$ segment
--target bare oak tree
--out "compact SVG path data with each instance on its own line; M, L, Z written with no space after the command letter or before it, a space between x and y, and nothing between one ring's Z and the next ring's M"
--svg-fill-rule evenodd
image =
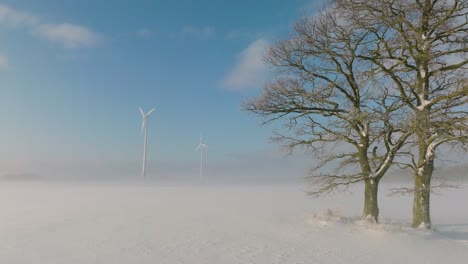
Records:
M438 146L450 143L465 146L468 139L468 119L467 104L468 100L467 63L468 24L467 20L468 0L335 0L334 6L345 11L342 18L369 33L367 51L357 57L372 63L374 72L381 78L388 80L399 93L400 100L406 104L412 112L410 116L411 120L408 124L414 132L414 146L406 151L409 157L409 162L401 162L401 166L412 169L414 173L413 227L422 227L431 228L430 205L431 182Z
M284 128L274 136L273 140L283 144L290 150L302 147L312 152L319 161L317 167L311 171L312 189L309 194L316 195L325 194L348 187L353 183L365 182L363 218L378 223L378 190L379 182L386 173L401 148L412 132L406 129L405 108L397 95L392 93L385 83L376 80L374 74L369 70L371 63L357 56L367 49L369 34L361 30L357 30L341 18L340 10L331 8L315 16L302 18L294 27L294 35L289 39L281 41L269 49L265 60L278 70L278 78L265 86L261 96L244 102L244 109L261 117L264 124L280 122Z

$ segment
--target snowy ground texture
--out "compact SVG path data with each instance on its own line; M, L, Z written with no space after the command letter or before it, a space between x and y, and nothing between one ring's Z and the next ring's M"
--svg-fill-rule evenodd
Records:
M304 196L305 185L280 184L260 185L184 184L129 183L38 183L0 182L0 263L10 264L21 263L73 264L96 263L160 263L214 263L218 264L243 263L267 264L286 263L306 264L321 263L380 263L468 263L468 189L450 190L440 196L435 196L432 205L433 215L436 231L416 231L408 228L411 209L411 197L385 198L385 191L381 192L381 214L384 224L373 226L354 220L361 210L361 196L359 190L352 194L316 199Z

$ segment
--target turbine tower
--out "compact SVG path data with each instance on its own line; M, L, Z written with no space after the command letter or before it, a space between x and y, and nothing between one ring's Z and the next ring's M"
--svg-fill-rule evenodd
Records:
M142 174L143 178L146 178L146 162L147 144L147 127L146 123L150 114L156 109L154 108L152 109L145 114L141 107L139 108L142 115L142 124L141 133L145 132L144 133L144 146L143 155Z
M200 151L200 180L203 179L203 149L208 147L204 144L203 143L202 137L200 134L200 142L196 150L197 151L201 150Z

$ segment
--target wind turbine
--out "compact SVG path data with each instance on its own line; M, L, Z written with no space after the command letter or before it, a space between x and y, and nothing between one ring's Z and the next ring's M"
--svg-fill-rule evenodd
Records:
M200 142L196 150L197 151L201 150L200 151L200 179L204 178L203 177L203 149L208 147L204 144L203 143L202 137L200 134Z
M147 144L147 127L146 123L150 114L156 109L154 108L152 109L145 114L141 107L139 109L142 115L143 120L142 123L141 133L145 132L144 133L144 144L143 157L142 174L143 178L146 178L146 162Z

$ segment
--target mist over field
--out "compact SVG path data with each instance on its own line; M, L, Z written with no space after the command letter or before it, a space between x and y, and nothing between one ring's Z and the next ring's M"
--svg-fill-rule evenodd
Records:
M436 231L419 232L410 228L411 197L381 197L381 225L369 225L359 220L362 191L357 186L348 193L316 199L306 196L304 184L161 183L152 181L102 182L2 182L0 184L0 206L2 213L0 220L0 262L14 264L38 262L43 263L225 263L263 263L267 264L284 263L401 263L405 262L422 263L465 263L468 256L468 211L458 208L457 201L468 199L468 193L466 187L433 198L432 210ZM392 185L383 185L382 193Z
M303 183L307 184L307 176L311 173L310 168L301 157L295 161L290 156L284 156L284 160L279 164L273 161L270 163L254 163L257 161L252 161L250 166L245 164L234 163L228 166L225 164L207 163L205 170L205 175L203 181L210 182L237 182L241 183L256 182L264 183L277 182ZM74 168L71 170L65 168L58 171L53 172L54 165L49 169L39 169L35 167L29 170L25 168L17 169L18 172L10 172L15 170L10 170L6 169L0 170L0 181L116 181L140 181L141 177L137 163L132 163L129 165L124 165L117 167L101 165L97 168L93 166L85 166L80 169ZM149 167L148 180L152 181L171 182L199 182L200 178L198 174L198 169L196 164L180 165L179 166L166 163L151 163ZM458 163L452 166L438 166L435 172L435 181L445 180L453 183L462 182L468 180L466 173L468 166L462 163ZM411 172L393 168L382 181L388 183L411 183L413 180Z

